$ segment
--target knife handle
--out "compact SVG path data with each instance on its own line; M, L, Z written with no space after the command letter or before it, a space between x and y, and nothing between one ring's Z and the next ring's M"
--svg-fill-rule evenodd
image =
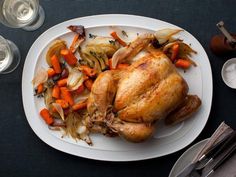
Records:
M230 136L225 142L216 152L217 153L214 153L211 157L211 159L215 159L216 157L226 149L233 143L236 142L236 130L234 130Z
M210 157L215 153L216 153L220 146L221 147L226 141L226 140L230 138L234 131L231 132L231 133L226 136L219 142L210 148L207 153L203 155L200 159L212 158Z
M236 141L227 151L225 154L225 156L224 154L220 160L219 158L219 160L216 164L212 169L213 171L214 169L214 171L218 168L227 160L235 153L236 147Z

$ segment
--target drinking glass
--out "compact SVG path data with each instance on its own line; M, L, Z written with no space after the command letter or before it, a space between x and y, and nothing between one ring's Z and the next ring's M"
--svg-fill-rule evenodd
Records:
M45 18L45 14L43 9L39 4L39 0L0 0L0 22L5 25L9 27L16 28L23 28L24 30L31 31L38 29L43 23Z
M12 42L3 38L4 37L0 36L0 74L7 74L12 72L16 69L20 62L20 54L19 50L16 45Z

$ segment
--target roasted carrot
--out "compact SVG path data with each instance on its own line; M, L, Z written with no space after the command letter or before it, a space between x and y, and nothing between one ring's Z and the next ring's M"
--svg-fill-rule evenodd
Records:
M49 68L47 71L48 75L48 77L53 77L56 73L54 69L53 68Z
M69 106L68 102L62 99L57 99L55 102L57 103L64 109L68 108Z
M73 39L72 43L69 49L70 49L71 52L74 53L76 49L75 50L75 46L79 38L79 35L77 34L76 33Z
M81 94L84 90L84 85L82 84L76 91L77 94Z
M173 45L172 48L171 60L174 62L179 52L179 44L177 43Z
M69 103L70 106L73 106L74 105L74 101L72 96L68 89L65 87L61 87L60 89L62 98Z
M96 70L85 65L81 65L80 68L84 74L90 77L92 77L96 75Z
M39 94L43 92L44 88L43 83L42 83L38 85L37 88L37 94Z
M55 55L54 54L51 58L51 63L56 74L57 72L57 74L61 73L62 70L61 69L60 63L58 57Z
M60 54L64 57L65 61L70 65L73 66L77 63L77 59L71 51L67 49L62 49L64 50L61 50Z
M41 110L40 113L41 116L48 125L51 125L53 123L53 119L49 112L46 108L45 108Z
M65 79L61 79L57 81L57 85L60 87L63 87L67 85L67 78L63 78Z
M116 68L117 69L128 69L126 68L130 65L128 64L118 64Z
M85 109L87 106L87 102L83 102L85 101L81 102L80 102L72 106L72 109L75 111L82 110L80 109Z
M187 60L182 59L178 59L175 63L175 66L183 69L187 69L191 66L191 62Z
M52 97L58 99L60 98L60 89L58 85L55 85L52 90Z
M93 81L90 79L89 79L84 82L84 83L87 89L91 91L92 85L93 85Z
M127 46L126 42L125 42L119 37L115 31L111 32L113 33L110 33L111 36L123 46L125 46L123 47Z

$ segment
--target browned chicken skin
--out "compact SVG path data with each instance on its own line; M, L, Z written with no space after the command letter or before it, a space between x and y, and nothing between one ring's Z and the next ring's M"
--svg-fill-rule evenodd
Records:
M166 123L174 123L182 121L189 115L197 110L201 103L200 99L196 96L195 97L187 96L188 90L188 86L186 82L177 71L168 57L163 53L157 50L152 50L151 52L147 52L143 57L133 63L125 70L112 70L101 73L94 82L88 101L88 105L87 107L90 117L88 121L91 129L104 134L116 133L129 141L136 142L140 142L146 140L153 134L154 128L154 123L159 120L168 117ZM125 47L121 49L120 55L114 57L121 57L123 61L136 55L142 48L146 47L151 38L142 45L141 45L140 41L135 41L129 46L127 47L128 53L124 54L122 50L125 51ZM135 45L138 45L137 50L135 50ZM131 45L133 51L129 50ZM172 116L167 117L171 112Z
M142 58L136 62L135 62L127 69L126 74L121 78L119 82L115 100L114 105L120 119L130 122L151 122L164 118L167 114L175 109L182 101L186 96L188 91L188 87L185 81L178 73L173 65L167 57L163 53L157 52L156 56L152 54L147 54Z

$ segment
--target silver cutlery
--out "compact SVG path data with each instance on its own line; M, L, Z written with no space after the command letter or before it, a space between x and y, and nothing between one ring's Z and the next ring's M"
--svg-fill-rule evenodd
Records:
M204 168L209 164L214 161L215 158L224 153L224 155L215 165L215 167L212 167L213 172L214 171L228 159L233 154L235 149L236 135L236 131L234 131L231 133L211 148L209 149L207 153L201 156L198 161L191 163L184 168L176 177L186 177L190 175L190 174L194 177L198 175L202 176L201 175L203 174L201 174ZM232 148L232 152L228 149ZM225 155L225 159L224 157Z

